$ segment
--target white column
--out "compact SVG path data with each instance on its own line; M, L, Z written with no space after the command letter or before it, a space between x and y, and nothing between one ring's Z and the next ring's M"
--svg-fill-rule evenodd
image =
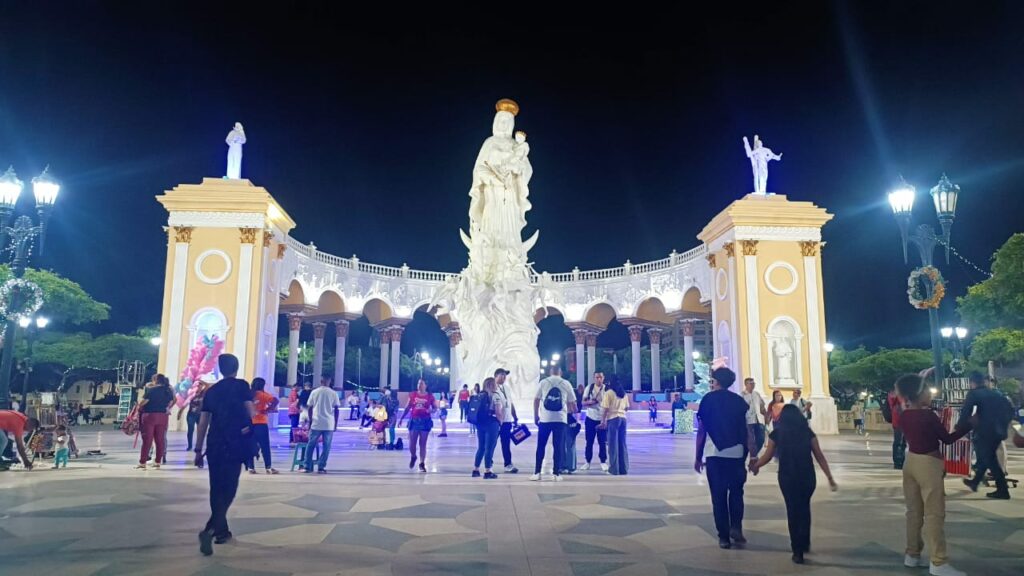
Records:
M639 325L628 325L628 329L631 341L631 361L633 389L638 392L641 388L641 372L640 349L641 339L643 327Z
M450 346L449 375L449 391L456 391L461 388L460 375L460 359L458 353L458 346L461 342L461 332L458 323L452 322L446 327L445 332L448 337Z
M823 375L825 368L822 356L824 345L821 333L819 307L818 279L816 263L816 257L817 243L806 242L804 252L804 279L807 315L807 333L810 367L811 397L816 398L825 397L823 382Z
M341 390L344 384L346 342L349 326L349 322L344 320L335 321L336 345L334 379L334 383L337 389Z
M694 360L693 356L694 346L694 335L695 329L693 320L686 320L682 322L684 357L684 389L687 391L692 391L695 385L694 370Z
M730 304L730 332L729 336L730 350L721 352L730 356L730 367L736 372L737 382L742 382L747 375L744 371L742 360L740 356L740 337L739 332L740 320L738 310L738 293L735 252L736 244L729 243L725 245L727 255L728 277L728 296Z
M749 362L750 373L743 376L754 378L759 391L764 395L764 374L762 370L761 339L758 287L759 275L757 265L757 241L745 240L741 241L743 252L746 295L747 323L747 341L750 354ZM742 380L738 379L739 384L742 385Z
M585 329L575 329L572 331L575 341L575 371L577 380L577 384L582 384L586 386L589 380L586 373L586 364L585 347L587 332Z
M313 322L314 334L314 348L313 371L313 385L318 387L323 376L323 361L324 339L326 331L326 323L322 322Z
M387 386L389 370L388 372L390 341L390 333L385 327L380 330L381 353L380 362L379 389L383 390Z
M596 372L596 339L598 334L590 330L587 335L587 382L590 383L594 382L594 376Z
M184 302L188 269L189 247L192 227L177 227L173 229L175 236L173 274L171 280L171 293L169 326L167 332L165 373L172 379L177 378L181 370L181 356L184 321Z
M296 384L301 384L298 379L298 354L300 335L300 331L302 323L302 317L296 314L288 315L289 327L289 347L287 375L288 380L287 382L289 386Z
M251 297L252 275L252 265L256 235L259 230L255 228L240 228L241 240L239 257L238 276L233 336L233 353L239 359L240 377L250 379L256 374L245 374L247 364L249 315Z
M391 348L390 385L393 391L397 393L399 388L400 366L400 343L402 334L405 329L401 326L394 326L390 329L391 335Z
M649 328L648 333L650 344L652 382L652 392L657 392L661 391L660 350L660 341L662 333L662 329L656 328Z

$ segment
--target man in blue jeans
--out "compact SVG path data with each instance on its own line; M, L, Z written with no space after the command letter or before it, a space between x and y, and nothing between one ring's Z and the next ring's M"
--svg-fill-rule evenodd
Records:
M699 475L706 466L709 489L711 493L714 517L720 548L729 549L734 545L741 547L747 542L741 529L744 512L743 492L749 465L756 461L753 432L747 425L748 406L741 396L727 390L735 381L735 373L723 366L714 370L711 375L711 391L702 398L697 415L698 427L694 468ZM745 461L749 453L750 464Z
M306 473L313 473L313 454L318 441L323 437L323 445L318 462L317 472L322 474L326 473L326 465L329 455L334 432L337 427L339 411L341 405L336 393L330 386L330 379L323 379L320 386L310 394L308 402L308 412L311 425L306 449L304 466Z

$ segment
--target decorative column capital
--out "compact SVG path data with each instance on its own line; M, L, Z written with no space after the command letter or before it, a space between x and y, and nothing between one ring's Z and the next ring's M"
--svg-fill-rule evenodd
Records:
M575 344L580 345L586 344L588 333L590 332L585 329L575 329L572 331L573 337L574 335Z
M286 244L282 243L278 245L277 254L277 259L279 260L283 259L287 248Z
M323 340L325 336L326 330L326 322L313 322L312 324L314 331L314 338L318 340Z
M240 236L240 240L242 244L255 244L256 240L256 236L260 229L258 228L239 228Z
M735 258L735 242L729 242L722 245L725 251L728 258Z
M391 343L400 343L402 335L404 331L404 327L400 325L394 325L389 328L390 338Z
M296 331L301 329L303 319L301 315L295 314L289 314L288 317L289 329L292 331Z
M268 249L271 245L273 240L273 236L269 231L264 231L263 236L263 247Z
M709 266L713 269L717 267L716 262L716 254L712 253L706 256L706 260L707 260Z
M660 345L661 337L663 330L659 328L648 328L647 332L651 345Z
M815 241L802 241L799 242L801 249L802 255L805 257L812 257L817 256L819 248L819 243Z
M695 321L691 320L682 320L682 328L684 337L690 337L692 338L695 334Z
M194 228L190 226L180 226L173 228L175 240L176 243L183 243L188 244L191 242L191 238Z
M644 328L640 325L635 324L627 326L630 337L631 342L640 342Z
M391 339L390 332L387 328L383 328L379 329L380 339L382 346L390 343Z
M334 322L335 328L336 337L341 338L347 338L350 324L347 320L338 320Z
M588 331L586 341L587 346L592 348L596 346L596 342L598 333L592 331Z
M758 240L740 240L741 244L742 250L744 256L757 256L757 250Z

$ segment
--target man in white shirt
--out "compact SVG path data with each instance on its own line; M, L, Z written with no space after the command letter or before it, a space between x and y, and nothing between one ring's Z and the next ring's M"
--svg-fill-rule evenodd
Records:
M603 471L608 471L609 467L607 463L607 430L599 428L602 417L601 401L606 389L604 385L604 373L595 371L594 380L584 391L582 399L582 405L586 412L585 419L585 462L582 466L581 470L589 470L593 454L593 446L595 437L598 443L600 464Z
M754 442L756 450L755 455L759 453L764 444L765 438L765 423L767 414L764 399L755 389L755 380L747 377L744 381L744 391L741 395L747 403L749 407L746 418L747 425L751 430L754 436Z
M308 415L311 423L305 456L305 473L313 473L313 453L319 439L323 437L323 445L318 462L318 473L326 474L326 467L334 432L337 427L339 414L340 402L336 393L330 386L330 378L321 380L321 385L310 394L308 401Z
M350 410L348 420L354 420L358 419L359 413L359 400L358 391L353 391L346 400L348 406Z
M808 420L810 420L812 415L811 411L812 403L802 398L802 392L799 388L792 391L792 399L789 403L797 406Z
M501 397L506 408L503 413L503 422L500 423L499 434L500 442L505 472L511 474L518 473L518 469L513 464L511 450L511 435L513 427L518 423L518 419L515 409L515 407L505 383L509 371L503 368L498 368L494 373L498 393Z
M535 465L535 473L530 477L531 482L539 480L546 447L550 436L553 444L554 478L555 482L563 480L559 473L563 468L564 440L569 414L575 414L577 410L574 391L570 383L561 377L561 367L556 365L550 369L551 375L541 381L534 402L535 421L538 427L538 435Z

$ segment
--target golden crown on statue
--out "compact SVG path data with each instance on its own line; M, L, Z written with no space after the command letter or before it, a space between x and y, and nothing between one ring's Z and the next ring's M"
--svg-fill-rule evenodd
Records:
M496 103L496 110L500 112L501 111L509 112L514 116L518 114L519 110L518 104L514 101L510 99L505 98L500 100Z

